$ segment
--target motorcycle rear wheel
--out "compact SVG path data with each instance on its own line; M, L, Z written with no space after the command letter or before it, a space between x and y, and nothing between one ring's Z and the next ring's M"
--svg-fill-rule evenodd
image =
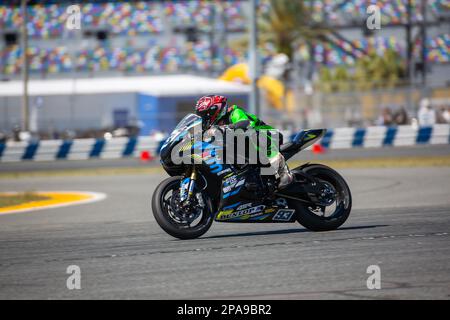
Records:
M311 164L301 169L306 173L329 183L335 188L337 196L335 203L332 204L335 208L333 213L328 216L325 216L325 207L318 207L312 208L312 206L299 201L290 201L290 206L296 209L296 213L297 221L306 228L312 231L328 231L337 229L347 220L351 211L352 203L352 199L350 190L344 178L337 172L331 168L320 164ZM322 210L324 214L321 216ZM295 169L293 171L295 174Z

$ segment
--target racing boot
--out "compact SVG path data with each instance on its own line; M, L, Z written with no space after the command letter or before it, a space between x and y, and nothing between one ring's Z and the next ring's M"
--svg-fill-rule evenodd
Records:
M275 176L277 179L278 177L278 183L277 190L280 190L285 188L289 185L294 181L294 176L290 171L284 158L280 153L278 157L277 161L279 161L279 165L278 170Z
M279 180L277 189L280 190L284 189L285 188L293 182L294 178L293 174L290 171L286 163L284 165L280 170L278 173L279 175Z

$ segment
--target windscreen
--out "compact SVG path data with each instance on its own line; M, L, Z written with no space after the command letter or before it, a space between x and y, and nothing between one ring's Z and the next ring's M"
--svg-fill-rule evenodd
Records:
M182 119L167 139L161 148L165 148L169 143L176 140L179 138L181 138L188 133L190 129L197 125L201 125L202 121L201 117L198 116L194 114L188 114Z

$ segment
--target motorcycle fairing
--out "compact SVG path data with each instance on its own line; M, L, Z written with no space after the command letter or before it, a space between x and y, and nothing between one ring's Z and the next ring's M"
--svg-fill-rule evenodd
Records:
M285 208L281 208L275 205L270 205L268 206L260 202L254 203L250 202L242 204L238 203L222 209L224 210L218 212L215 220L219 222L243 222L254 223L269 222L271 223L276 222L280 223L295 222L295 209Z
M286 199L279 198L269 203L265 203L262 201L251 200L251 191L246 190L245 183L250 170L244 169L243 171L225 176L222 182L221 193L221 200L215 220L221 222L295 222L295 210L288 208Z
M291 142L288 142L280 146L280 151L283 155L286 161L287 160L300 151L305 149L313 144L323 137L326 133L326 129L312 129L310 130L305 130L301 131L294 136Z

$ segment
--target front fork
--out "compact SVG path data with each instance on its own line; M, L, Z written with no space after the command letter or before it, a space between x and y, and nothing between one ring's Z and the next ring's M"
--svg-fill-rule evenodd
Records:
M190 176L185 178L181 180L180 189L180 202L188 202L191 200L192 196L194 193L194 189L197 177L197 172L194 166L192 169Z

